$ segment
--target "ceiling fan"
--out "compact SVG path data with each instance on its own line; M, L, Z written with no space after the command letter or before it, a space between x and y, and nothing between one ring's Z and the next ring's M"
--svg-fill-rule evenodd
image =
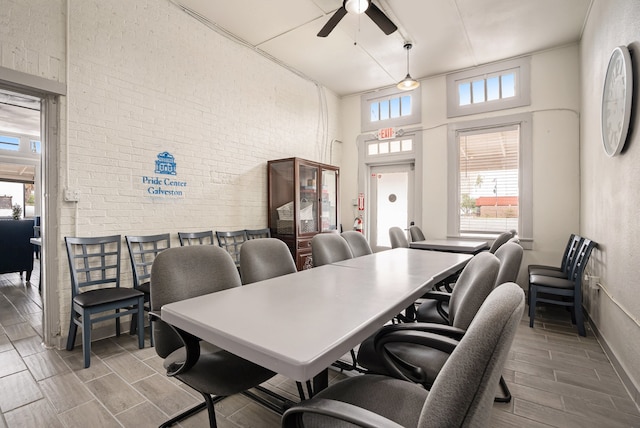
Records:
M353 13L358 14L365 13L387 36L397 30L397 26L370 0L343 0L343 4L334 14L324 26L317 35L319 37L327 37L340 21L347 13Z

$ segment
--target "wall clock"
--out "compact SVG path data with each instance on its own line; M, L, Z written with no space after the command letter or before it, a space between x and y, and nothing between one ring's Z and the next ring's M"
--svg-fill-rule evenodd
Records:
M632 102L633 86L632 66L629 51L626 46L619 46L613 50L609 62L604 83L601 114L603 147L608 156L614 156L620 153L626 140L629 129Z

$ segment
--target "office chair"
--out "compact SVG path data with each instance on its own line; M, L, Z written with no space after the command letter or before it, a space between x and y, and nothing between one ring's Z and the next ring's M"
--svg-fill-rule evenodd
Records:
M115 318L116 328L116 335L120 336L120 317L128 315L137 315L137 321L138 343L141 350L144 346L144 293L136 289L120 287L120 273L121 235L108 236L87 238L79 237L65 237L65 241L67 252L71 277L72 300L70 314L70 322L66 350L73 350L78 326L82 326L83 359L85 368L90 367L91 329L93 323Z
M313 266L316 267L344 260L353 258L353 255L349 246L346 240L336 233L319 233L313 237L311 241Z
M376 348L392 376L372 375L350 377L333 385L317 394L314 398L291 408L283 414L282 424L284 428L352 426L349 424L371 427L451 427L488 426L493 404L495 385L500 377L524 309L524 293L517 284L507 283L494 290L482 305L464 337L459 342L454 340L445 344L451 349L451 353L429 391L407 380L402 369L396 366L396 362L386 351L388 345L398 341L429 344L432 339L441 340L428 333L400 332L388 336L376 343Z
M201 394L205 401L165 422L162 426L170 426L192 415L206 407L208 411L210 426L216 427L214 404L227 397L239 393L244 393L273 377L275 373L201 340L194 336L176 328L162 320L160 314L163 305L235 287L242 286L236 266L228 253L219 247L207 245L168 248L155 258L151 275L151 302L156 353L161 357L168 376L174 377Z
M409 243L407 237L405 233L401 228L397 227L391 227L389 230L389 235L392 248L409 248Z
M515 236L514 230L509 232L504 232L499 235L494 241L490 247L489 252L491 253L495 253L499 247Z
M422 241L426 239L420 227L415 225L411 225L409 229L410 234L412 243L413 242Z
M365 236L361 232L355 231L345 231L340 234L346 241L352 253L353 257L358 257L364 255L372 254L372 250Z

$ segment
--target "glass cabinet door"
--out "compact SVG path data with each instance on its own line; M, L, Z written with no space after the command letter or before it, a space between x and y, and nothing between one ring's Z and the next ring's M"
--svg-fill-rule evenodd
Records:
M321 210L321 232L338 230L337 219L337 172L334 170L330 170L322 169L322 180L321 199L322 203Z
M298 206L299 212L299 233L314 233L319 231L318 220L318 187L319 183L318 176L318 167L300 164L299 173L299 202Z

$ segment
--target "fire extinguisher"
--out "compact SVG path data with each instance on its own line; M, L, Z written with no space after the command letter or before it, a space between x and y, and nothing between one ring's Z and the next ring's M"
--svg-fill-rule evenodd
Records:
M354 225L354 230L360 232L360 233L364 233L363 226L363 220L361 215L359 215L359 216L355 218Z

